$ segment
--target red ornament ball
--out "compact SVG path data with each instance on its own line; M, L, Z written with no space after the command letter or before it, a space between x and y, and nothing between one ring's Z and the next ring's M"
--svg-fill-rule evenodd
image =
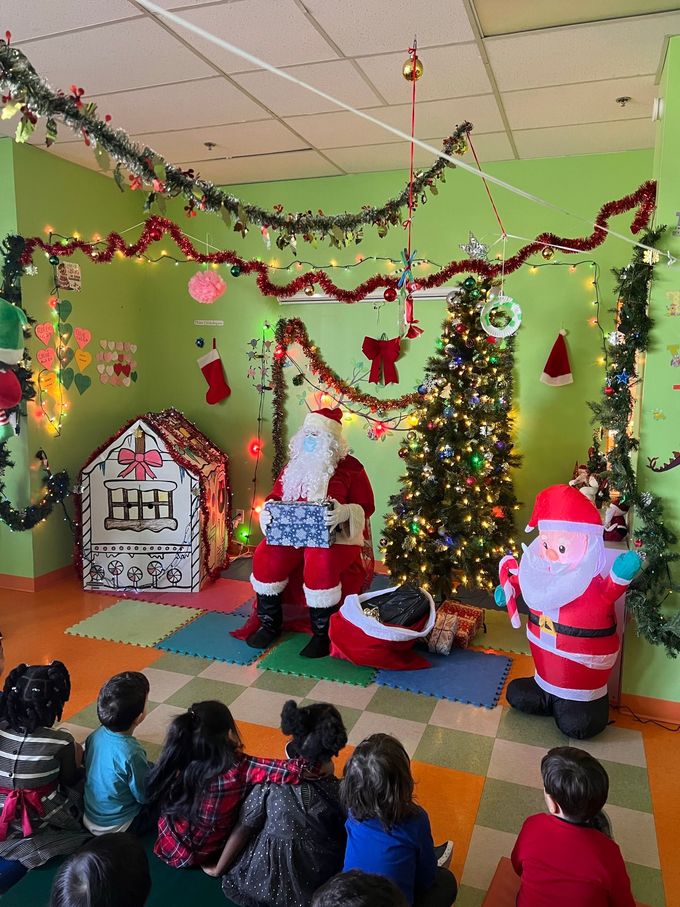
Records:
M610 386L606 386L604 389L604 394L607 396L612 396L615 392L614 388Z
M431 431L434 427L434 423L431 421L430 420L427 424L427 428Z
M466 485L471 486L475 485L475 479L472 477L468 477L465 479Z
M637 548L641 548L642 546L642 542L640 539L636 539L634 543L634 546Z
M383 296L386 302L390 302L395 301L397 297L397 292L395 288L390 286L385 289Z
M491 336L487 335L486 340L487 343L491 345L495 345L496 343L496 338Z
M466 328L464 324L460 323L455 326L455 329L458 334L462 334L466 332Z
M408 448L404 447L403 447L398 450L398 456L403 459L407 458L409 454L409 452Z

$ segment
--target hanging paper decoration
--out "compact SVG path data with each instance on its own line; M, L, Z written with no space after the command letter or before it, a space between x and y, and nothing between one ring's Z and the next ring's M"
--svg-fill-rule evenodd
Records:
M480 323L485 332L493 337L502 338L510 336L517 332L522 323L522 309L511 297L501 294L491 294L488 300L482 307L480 314ZM501 312L507 322L501 326L492 322L492 314L497 316Z
M573 378L565 339L566 331L561 329L552 348L540 378L540 382L553 386L562 386L573 383Z
M205 304L212 304L226 292L227 287L226 283L218 273L208 270L198 272L191 277L188 283L188 291L191 297L198 302Z

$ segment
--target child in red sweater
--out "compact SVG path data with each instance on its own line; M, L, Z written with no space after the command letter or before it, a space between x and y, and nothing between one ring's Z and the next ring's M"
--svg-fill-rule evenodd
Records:
M602 812L608 796L609 778L603 766L585 751L570 747L557 747L549 751L543 758L541 765L545 800L550 814L531 815L523 825L512 853L512 864L521 881L516 907L635 907L630 882L619 847L612 839L609 821Z

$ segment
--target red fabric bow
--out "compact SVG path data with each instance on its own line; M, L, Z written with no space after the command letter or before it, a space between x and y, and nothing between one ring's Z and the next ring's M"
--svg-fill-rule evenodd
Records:
M136 480L143 480L147 478L151 479L155 478L155 474L150 467L153 466L158 467L162 466L162 459L161 455L157 450L153 450L137 453L134 452L128 448L122 448L118 453L118 463L126 467L119 474L119 478L125 477L134 470Z
M382 372L385 385L398 382L398 376L395 364L400 352L400 338L386 339L377 339L365 336L362 346L362 352L372 363L368 382L379 383Z
M21 813L22 832L25 837L31 835L33 831L28 810L30 805L41 819L45 814L42 798L56 790L56 784L50 784L34 789L0 789L0 794L5 794L5 799L0 817L0 841L6 841L10 824Z

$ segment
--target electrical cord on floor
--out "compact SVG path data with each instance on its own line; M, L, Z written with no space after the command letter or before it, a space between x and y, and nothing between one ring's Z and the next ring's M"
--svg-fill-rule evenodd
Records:
M680 729L680 724L672 724L654 719L650 718L645 718L638 715L628 706L623 705L621 706L611 706L612 710L625 715L626 714L630 716L636 721L643 724L651 724L670 732L678 732Z

